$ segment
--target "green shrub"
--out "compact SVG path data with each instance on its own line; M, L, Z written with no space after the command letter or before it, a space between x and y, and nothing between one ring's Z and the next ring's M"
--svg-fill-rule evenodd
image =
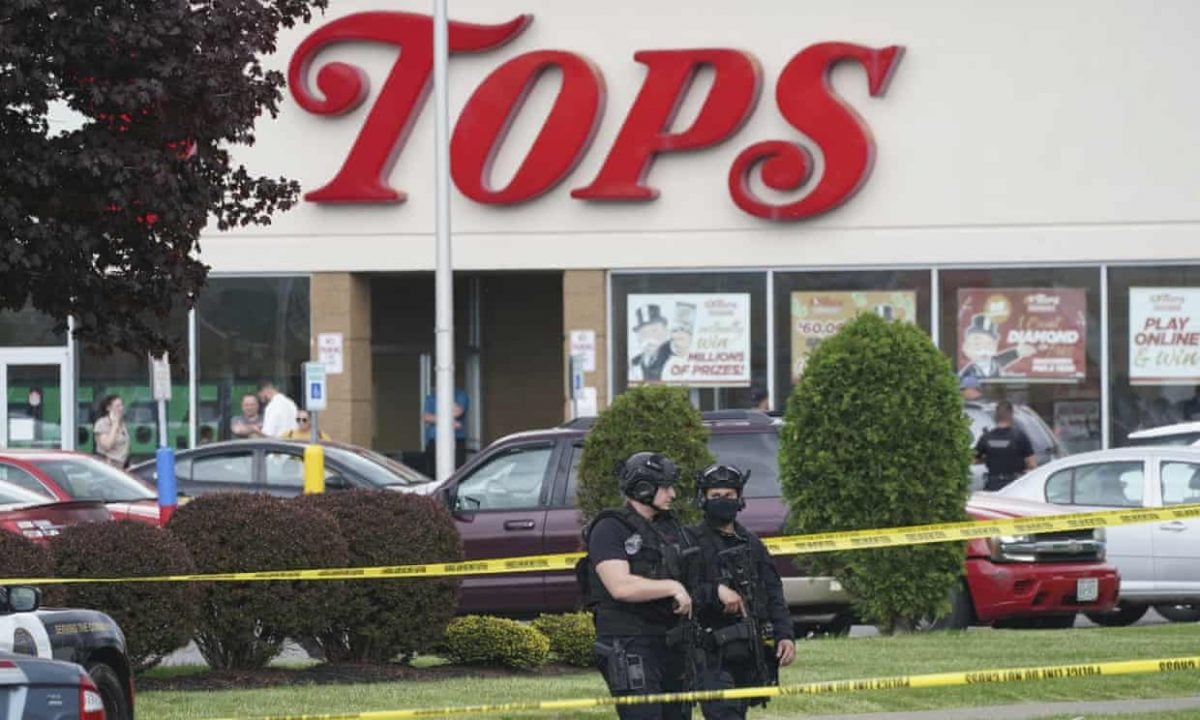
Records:
M532 625L524 624L509 619L486 616L468 615L454 619L446 628L445 647L451 661L466 665L501 666L519 669L533 669L546 664L550 649L550 641Z
M48 578L55 577L53 556L47 547L13 532L0 530L0 577L19 578ZM65 604L65 585L51 585L39 586L42 591L42 605L48 607L61 606Z
M585 441L579 472L578 504L587 522L603 509L621 506L624 502L613 467L636 452L649 451L661 453L676 463L681 473L674 510L685 520L693 520L698 514L690 500L694 491L694 475L714 460L707 446L709 431L703 424L701 413L691 405L686 389L658 385L635 387L618 396L610 407L601 412Z
M427 650L440 641L458 603L459 578L401 580L369 580L345 583L343 600L325 628L306 639L318 645L329 661L381 662ZM295 502L325 511L335 518L348 545L351 567L361 567L461 561L463 557L461 542L453 520L443 505L432 498L384 490L339 492L299 497Z
M325 512L262 494L219 493L200 497L178 508L167 528L187 546L199 572L206 573L345 567L350 556L335 520ZM215 669L254 669L264 667L279 651L284 638L298 638L319 630L336 611L342 595L341 582L260 581L240 583L200 583L200 614L195 641L209 665Z
M542 614L533 621L533 626L549 639L551 651L560 662L579 667L592 667L594 663L593 645L596 637L592 615L586 612L552 615Z
M199 597L195 587L187 583L120 583L116 584L74 584L65 586L68 606L99 610L112 617L125 633L129 660L135 671L149 669L175 650L186 645L195 632ZM195 572L195 566L186 547L167 531L151 525L126 520L117 522L89 523L66 528L51 544L58 577L114 577L190 574Z
M780 461L782 484L791 509L792 530L809 533L964 520L971 452L969 431L951 365L922 331L912 324L890 323L867 313L846 324L838 334L822 343L810 358L801 381L789 399L781 441ZM965 547L960 542L817 555L818 565L835 574L853 596L860 615L889 631L904 631L918 618L942 615L949 610L947 597L962 573Z

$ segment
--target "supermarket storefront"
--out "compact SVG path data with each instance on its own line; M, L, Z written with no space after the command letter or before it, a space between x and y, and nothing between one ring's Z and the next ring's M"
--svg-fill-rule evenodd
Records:
M601 406L632 383L656 381L688 386L701 407L745 407L758 386L780 407L813 347L853 313L867 310L921 325L965 374L979 374L988 394L1029 401L1075 450L1119 443L1131 429L1190 417L1200 370L1192 328L1200 322L1199 147L1192 141L1200 100L1185 91L1196 51L1186 34L1200 10L1070 2L1051 8L965 7L947 0L914 9L881 2L847 6L811 3L613 2L593 7L557 3L463 0L452 7L451 105L458 383L473 397L469 426L474 446L509 431L559 422L569 411L569 357L581 355L584 405ZM206 234L203 259L214 267L210 289L179 327L191 329L194 373L182 372L170 410L177 445L195 442L206 425L219 437L239 394L265 376L296 385L300 362L337 347L341 364L323 425L338 437L391 451L420 449L420 408L432 354L432 116L426 97L428 22L423 4L334 0L323 18L285 34L271 63L291 80L279 117L261 124L258 143L240 154L251 171L299 179L306 199L268 228ZM55 403L69 407L59 429L86 447L87 412L102 393L147 394L145 359L96 356L68 344L29 314L0 315L0 346L59 348L61 361L8 366L9 435L44 437ZM29 404L34 385L45 386L42 411ZM1124 53L1096 53L1096 47L1119 40Z

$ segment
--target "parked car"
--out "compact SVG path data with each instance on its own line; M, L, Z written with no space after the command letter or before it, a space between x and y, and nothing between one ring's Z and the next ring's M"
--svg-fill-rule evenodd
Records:
M579 551L581 518L575 505L578 468L590 420L585 419L552 429L520 433L491 443L438 489L456 519L467 560ZM1009 553L1006 541L972 543L965 573L966 595L955 603L957 614L930 623L935 627L961 627L970 622L990 623L1015 617L1074 617L1075 612L1110 609L1116 601L1117 575L1103 560L1103 546L1090 530L1021 539L1022 554ZM709 447L719 461L752 471L745 493L748 504L738 520L763 537L782 534L787 508L781 497L777 460L780 422L755 411L729 411L703 414L711 433ZM459 612L527 617L543 612L565 612L577 608L579 600L573 572L547 572L463 578ZM791 557L776 557L787 600L800 631L842 632L853 622L849 596L836 579L798 570ZM1068 534L1079 551L1066 555L1057 549ZM1051 510L1031 505L1025 509L1032 514L1046 514ZM995 511L969 509L977 515L991 518Z
M133 720L135 696L132 671L127 658L125 638L117 624L106 614L88 609L40 609L40 594L33 587L0 587L0 698L13 702L18 695L5 692L5 685L25 685L34 689L25 698L25 718L80 718L84 720ZM78 689L65 697L59 692L59 713L66 712L66 703L79 702L81 714L41 714L53 700L50 694L53 687ZM75 676L63 671L63 667L74 667ZM13 672L14 667L20 669L23 679ZM42 662L32 662L28 658L40 658Z
M92 456L76 452L36 450L0 450L0 479L61 501L82 500L104 502L114 518L133 520L155 525L159 524L159 511L156 488L135 477Z
M1048 502L1070 511L1086 512L1119 508L1155 508L1200 503L1200 448L1141 446L1097 451L1070 456L1031 471L996 493L977 493L977 501L985 505L997 498L1018 498ZM1139 620L1152 605L1165 617L1177 621L1200 621L1200 520L1178 520L1112 527L1107 530L1108 557L1121 571L1121 601L1115 613L1088 615L1093 620L1104 625L1125 625Z
M1067 451L1052 430L1040 416L1029 406L1021 404L1014 404L1014 425L1030 439L1038 466L1068 455ZM964 406L965 412L970 421L973 447L985 431L995 426L994 416L996 401L965 401ZM971 470L972 481L970 487L972 491L982 490L985 483L986 467L981 463L973 463Z
M1129 444L1135 446L1155 445L1162 446L1192 446L1200 444L1200 422L1183 422L1132 432L1127 437Z
M0 481L0 529L18 534L38 543L47 543L65 527L79 523L108 521L114 518L103 503L98 501L54 501L44 495L4 481Z
M254 439L217 442L176 453L175 466L178 492L182 495L195 496L213 492L263 492L280 496L297 496L303 493L303 454L308 444L303 442L271 439ZM321 441L325 454L325 489L332 491L355 488L368 489L385 489L426 494L436 485L430 478L403 464L374 451L345 443ZM157 476L155 461L149 461L133 467L131 471L147 483L155 484Z
M92 678L77 664L0 652L0 705L6 712L5 718L10 716L24 720L60 720L67 718L82 720L105 720L103 701Z

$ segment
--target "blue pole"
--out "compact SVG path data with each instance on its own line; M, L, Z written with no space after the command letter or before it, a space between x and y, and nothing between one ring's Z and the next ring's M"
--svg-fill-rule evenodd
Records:
M175 511L177 504L177 487L175 471L175 460L173 448L167 447L159 447L156 452L156 467L158 499L160 510L160 526L165 526Z

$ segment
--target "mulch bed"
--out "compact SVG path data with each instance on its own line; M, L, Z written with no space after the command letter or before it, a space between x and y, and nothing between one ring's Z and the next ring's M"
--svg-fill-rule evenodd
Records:
M550 664L533 671L523 671L504 668L471 667L448 665L425 668L417 668L396 664L334 664L322 663L307 668L269 668L247 671L213 671L169 678L139 678L136 682L137 692L156 691L190 691L252 689L301 684L335 684L380 683L402 681L431 681L464 677L492 678L509 677L557 676L593 672L587 669L558 664Z

